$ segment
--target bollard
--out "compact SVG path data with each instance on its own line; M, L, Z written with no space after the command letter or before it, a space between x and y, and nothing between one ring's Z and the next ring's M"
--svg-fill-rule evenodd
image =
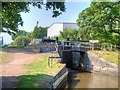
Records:
M70 40L68 36L67 38L67 45L69 45L69 40Z

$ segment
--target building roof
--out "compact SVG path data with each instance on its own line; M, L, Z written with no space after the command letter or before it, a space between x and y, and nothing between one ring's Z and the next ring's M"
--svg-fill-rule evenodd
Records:
M54 22L53 24L48 27L50 27L54 24L76 24L78 23L68 22Z

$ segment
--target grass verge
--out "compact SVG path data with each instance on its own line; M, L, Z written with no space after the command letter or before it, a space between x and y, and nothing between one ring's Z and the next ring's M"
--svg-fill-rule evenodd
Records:
M103 51L93 50L95 51L90 51L88 52L96 54L103 58L111 62L112 63L119 65L118 64L118 51Z
M51 53L44 53L46 54L41 54L35 57L32 63L24 66L25 74L21 76L20 77L20 81L18 87L19 88L50 88L50 83L53 77L60 69L61 68L63 67L63 64L58 63L54 63L52 66L52 68L48 67L48 63L47 59L50 54Z
M11 59L11 54L7 52L0 51L0 64L4 64L10 61Z

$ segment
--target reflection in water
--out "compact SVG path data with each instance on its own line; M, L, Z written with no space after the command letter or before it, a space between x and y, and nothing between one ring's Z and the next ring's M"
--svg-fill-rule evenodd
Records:
M118 88L118 77L116 76L112 76L104 74L98 73L92 73L78 72L70 72L68 76L68 83L67 88Z

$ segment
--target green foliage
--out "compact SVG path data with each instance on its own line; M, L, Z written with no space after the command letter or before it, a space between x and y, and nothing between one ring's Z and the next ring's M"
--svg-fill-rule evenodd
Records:
M2 18L2 28L3 26L2 31L5 32L9 32L7 33L11 34L13 30L15 33L18 29L18 25L21 25L22 27L23 23L20 13L21 12L29 12L29 4L24 2L18 2L20 3L14 2L2 2L2 14L0 14L0 18Z
M30 11L29 5L31 4L32 5L35 7L38 7L39 9L43 8L40 6L43 5L43 0L40 1L42 2L2 2L2 13L0 13L0 21L2 18L2 32L8 32L10 34L15 32L18 31L18 27L19 25L23 26L23 22L21 17L20 12L25 12L25 13ZM62 2L46 2L46 10L52 9L53 14L52 17L56 17L60 15L61 13L65 11L65 8L64 1Z
M29 44L30 42L30 41L29 37L25 36L18 36L14 41L14 45L21 46L25 46Z
M66 40L67 36L68 37L72 40L76 40L79 36L78 30L69 28L65 28L62 33L60 30L60 34L59 39L62 40Z
M56 40L56 36L54 36L49 39ZM60 40L61 40L61 39L60 38Z
M31 35L31 33L29 32L27 32L23 30L20 30L18 31L14 34L12 34L12 39L14 40L16 37L21 36L26 36L30 37Z
M35 25L34 31L32 33L32 38L44 38L42 37L47 36L47 27L43 27L39 26L40 27L36 26Z
M120 28L119 24L120 20L120 11L119 13L120 2L92 2L90 6L90 7L87 8L80 13L77 20L77 24L78 24L80 28L79 31L82 39L97 39L101 42L99 43L108 43L120 45L118 41L118 40L120 36Z

